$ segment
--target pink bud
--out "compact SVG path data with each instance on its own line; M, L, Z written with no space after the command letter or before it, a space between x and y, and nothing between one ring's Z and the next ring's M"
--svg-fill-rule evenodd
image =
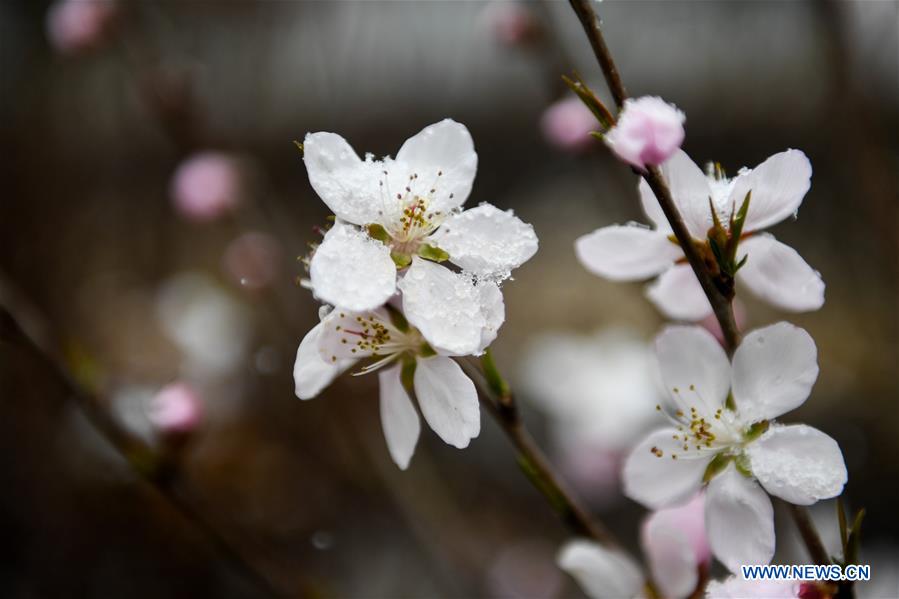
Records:
M622 111L615 126L606 135L604 140L619 159L641 169L648 165L658 165L670 158L681 145L685 135L684 128L685 116L682 111L658 97L645 96L640 98L626 100Z
M223 256L223 268L230 278L243 287L250 289L260 289L270 284L276 277L280 269L282 257L282 251L280 243L270 235L258 232L249 232L240 236L228 245Z
M591 131L598 130L600 126L598 121L588 108L577 97L567 97L552 104L546 109L541 118L540 126L544 137L552 145L563 150L576 153L581 152L588 148L593 140L590 134Z
M243 182L242 171L237 159L226 153L208 151L193 155L180 164L174 175L171 187L172 199L177 210L181 215L190 220L205 222L215 220L231 210L240 202Z
M645 544L651 544L653 539L647 534L654 526L661 526L681 532L689 543L695 554L697 564L705 563L710 560L711 554L705 527L705 512L704 497L703 493L698 493L686 503L679 506L662 509L654 512L644 521L643 530L643 539Z
M697 494L693 499L681 506L659 510L650 515L644 522L641 532L641 539L653 579L665 596L686 596L693 592L699 580L699 569L709 562L711 553L705 531L704 516L704 500L702 494Z
M47 11L46 28L48 39L57 50L64 53L74 53L98 46L107 34L119 11L116 0L59 0Z
M521 2L499 2L489 4L485 16L487 22L497 40L501 43L508 46L524 46L540 38L541 31L539 22L531 10Z
M156 429L164 434L183 434L195 430L202 420L202 402L199 395L188 383L176 382L165 387L154 396L149 407L149 418Z

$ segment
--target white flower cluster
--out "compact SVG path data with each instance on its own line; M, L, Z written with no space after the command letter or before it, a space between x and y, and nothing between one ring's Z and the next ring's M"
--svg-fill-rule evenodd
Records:
M453 357L482 354L495 338L506 314L499 284L536 253L538 242L532 226L486 202L465 211L461 208L471 192L479 160L467 127L447 118L422 130L403 144L395 158L360 157L340 135L324 132L308 134L303 142L304 160L312 187L337 218L309 261L310 286L316 298L324 303L320 323L308 333L299 346L294 372L297 397L311 399L341 373L362 360L371 360L359 373L379 370L381 420L390 455L400 468L407 468L420 432L420 420L409 395L413 392L426 423L447 443L462 449L480 432L480 415L476 388Z

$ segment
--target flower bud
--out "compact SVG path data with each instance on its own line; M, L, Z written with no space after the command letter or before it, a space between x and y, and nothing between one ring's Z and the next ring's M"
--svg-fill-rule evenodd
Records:
M114 0L60 0L49 9L46 19L46 30L49 41L59 51L66 54L75 53L93 48L101 44L119 14L119 4Z
M599 122L589 109L576 97L567 97L550 105L542 115L540 123L541 130L546 141L558 148L569 152L578 153L587 149L593 141L590 132L601 128Z
M201 399L197 392L188 384L183 382L177 382L169 385L160 390L152 399L149 410L149 417L154 427L163 435L183 435L194 431L199 425L202 419L203 408Z
M666 161L680 148L685 134L683 124L686 118L682 111L658 97L645 96L637 99L627 99L616 124L604 137L605 142L619 159L643 170L648 165L658 165Z
M240 201L243 189L243 175L241 167L237 159L225 153L210 151L194 154L179 165L173 178L171 188L172 200L178 212L188 220L204 222L215 220L235 208Z

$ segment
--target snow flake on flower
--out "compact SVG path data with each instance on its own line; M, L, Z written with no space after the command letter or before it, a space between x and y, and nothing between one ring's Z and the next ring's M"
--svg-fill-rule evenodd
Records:
M321 301L343 308L358 310L373 310L385 302L395 293L397 273L411 265L415 256L441 263L447 260L474 276L498 281L510 276L511 271L533 257L538 243L533 228L512 214L485 203L465 211L460 210L471 190L477 168L477 155L467 127L448 119L427 127L404 143L395 157L376 160L369 153L363 161L342 136L324 132L307 134L304 143L304 159L312 186L338 219L310 260L310 280L314 293Z
M848 476L840 448L830 436L805 425L774 424L772 420L805 402L818 375L817 354L814 342L804 330L781 322L750 333L735 351L732 364L714 338L701 327L670 326L659 335L655 345L668 400L657 408L667 416L671 426L655 431L633 449L624 466L625 494L653 510L680 502L707 482L706 523L713 554L733 572L743 563L768 563L774 552L773 510L767 493L804 506L840 494Z
M761 231L795 214L810 186L811 166L805 154L798 150L788 150L772 156L754 169L742 169L736 178L726 179L718 167L706 176L683 151L679 150L660 167L676 204L695 243L714 272L717 267L712 244L708 238L717 217L727 237L729 224L751 191L751 197L737 248L737 262L749 256L737 273L737 280L755 295L781 309L798 312L820 309L824 301L824 281L795 250ZM593 273L612 280L627 281L659 277L647 290L648 297L669 318L698 321L713 312L679 246L655 196L645 181L641 181L639 187L643 209L655 228L633 224L608 226L581 237L576 241L576 252L583 265Z

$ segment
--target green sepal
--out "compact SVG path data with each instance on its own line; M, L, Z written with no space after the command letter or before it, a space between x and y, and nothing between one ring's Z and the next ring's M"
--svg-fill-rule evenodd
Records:
M867 511L863 508L857 512L852 526L850 530L847 542L847 547L845 557L846 564L854 564L858 562L858 555L861 542L861 525Z
M746 220L751 198L751 190L747 192L740 207L736 212L732 214L729 227L730 231L730 237L727 244L727 258L732 264L736 259L736 254L738 246Z
M420 356L426 358L436 356L438 355L436 351L426 342L423 342L419 348L418 352Z
M428 244L424 244L419 247L418 254L422 258L436 262L441 262L446 261L450 257L447 252L435 246Z
M412 261L412 257L410 255L397 252L391 252L391 257L394 263L398 269L406 268L410 265Z
M370 237L378 241L385 243L389 242L392 238L385 228L381 225L376 223L368 224L366 228Z
M708 465L703 475L702 481L705 483L709 482L715 476L724 470L733 458L734 457L719 452L711 461Z
M725 402L725 408L731 411L736 411L736 405L735 400L732 392L729 392Z
M588 134L599 141L603 142L605 138L605 134L599 131L589 131Z
M735 458L734 463L736 468L739 473L748 478L752 478L751 464L749 458L745 454L741 454Z
M302 156L304 156L304 145L300 142L296 140L292 140L295 145L299 150Z
M843 554L843 558L845 561L848 542L848 530L846 516L842 500L841 498L837 498L837 513L841 544Z
M406 391L410 394L412 394L414 389L414 376L417 362L413 356L405 354L402 359L402 366L400 374L401 382Z
M402 332L404 333L409 332L410 326L404 315L396 308L388 303L385 307L387 311L392 325Z
M571 91L575 93L594 115L600 123L604 129L608 130L614 126L615 118L609 110L598 98L594 92L590 89L579 75L575 73L574 76L576 80L563 75L562 78Z
M753 424L745 431L744 436L745 441L752 441L758 438L768 430L770 424L768 420L763 420Z

